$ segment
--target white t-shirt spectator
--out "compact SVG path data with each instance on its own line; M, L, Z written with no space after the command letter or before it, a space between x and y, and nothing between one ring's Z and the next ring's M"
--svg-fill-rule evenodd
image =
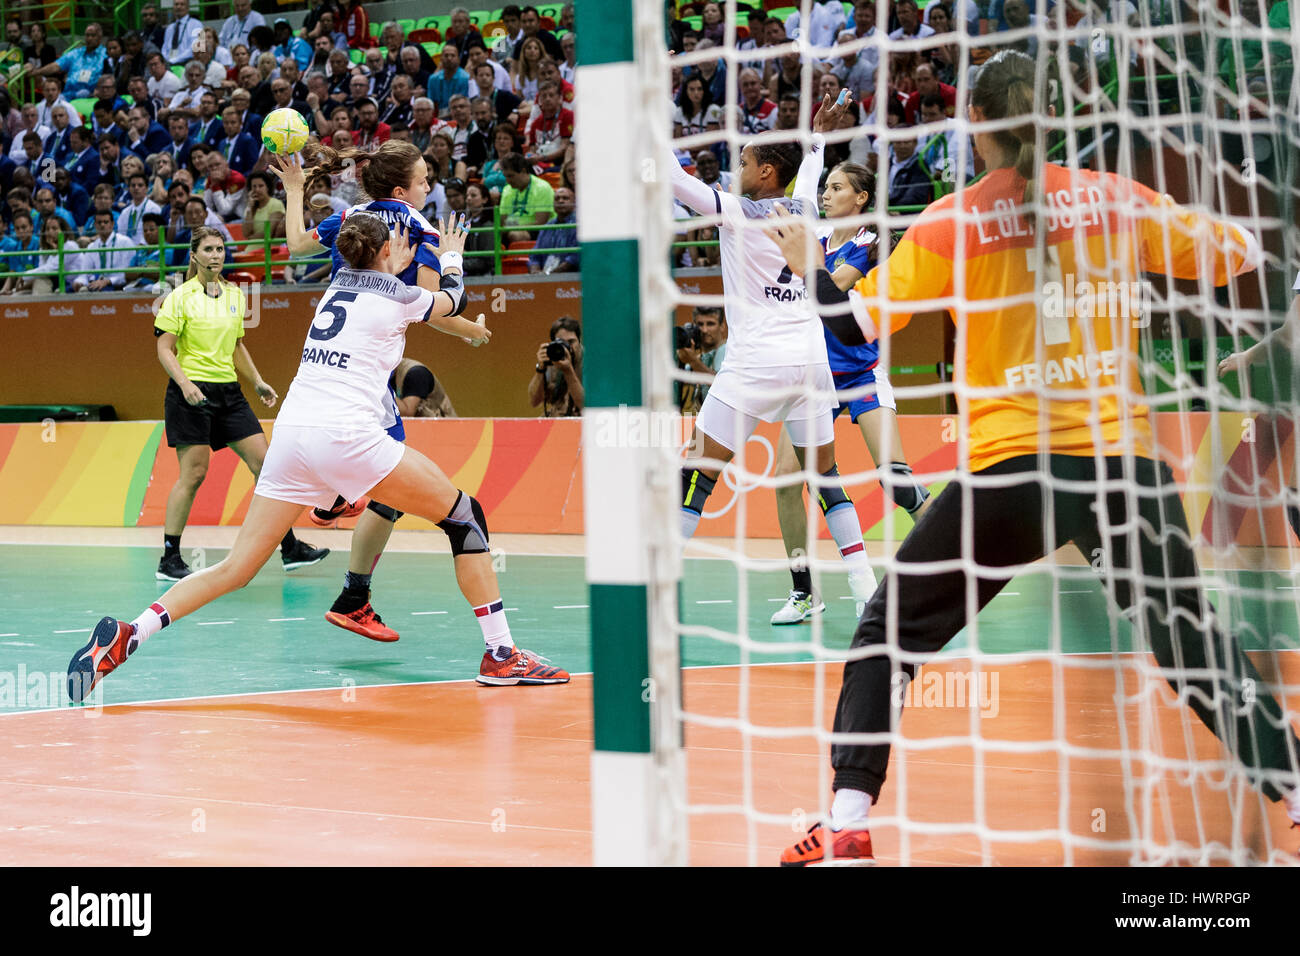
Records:
M891 41L903 39L913 39L929 37L934 35L935 31L923 22L918 24L918 32L913 36L905 36L902 26L891 32L888 37Z
M211 92L207 87L201 86L191 93L187 88L175 94L168 104L168 109L172 110L183 109L198 111L204 94Z
M158 204L147 198L140 206L128 204L119 214L117 222L117 233L131 240L133 245L144 245L143 224L144 215L151 213L161 216L161 209Z
M165 107L184 86L180 78L169 71L160 78L156 78L151 75L147 80L147 86L150 96L156 107Z
M801 31L801 13L797 10L785 20L785 31L788 38L795 39L805 32L813 46L826 47L833 45L835 38L847 25L847 19L841 2L834 0L830 2L820 2L814 1L810 13L810 23L808 31Z
M83 118L72 106L70 102L61 95L52 105L42 99L37 102L38 124L49 128L52 133L55 126L51 115L53 108L61 105L67 109L70 128L83 125Z
M28 131L23 128L14 138L8 155L10 159L16 163L23 162L26 158L26 153L23 147L23 139ZM40 137L42 145L52 132L50 127L39 124L34 132Z
M250 10L248 16L242 20L236 15L232 15L225 20L219 32L218 37L221 46L230 49L239 44L249 47L249 34L254 27L267 25L264 17L256 11Z
M84 249L81 268L88 269L99 269L96 273L73 276L73 288L80 288L86 286L92 281L105 278L110 280L112 288L119 289L126 285L124 270L130 266L134 254L129 248L134 244L128 237L114 233L106 241L96 238Z
M705 132L708 126L714 124L721 125L723 121L723 115L720 105L712 104L701 113L689 118L684 115L683 109L679 106L674 109L673 123L682 127L681 136L692 135Z

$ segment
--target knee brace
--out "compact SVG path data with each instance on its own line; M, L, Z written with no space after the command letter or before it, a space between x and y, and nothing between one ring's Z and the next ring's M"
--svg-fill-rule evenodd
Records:
M437 525L449 538L453 555L484 553L489 552L487 524L484 513L478 501L461 491L449 515Z
M929 497L929 491L914 478L911 467L903 462L892 462L889 467L891 475L890 490L893 498L897 505L914 514L918 511Z
M852 501L845 492L841 483L837 465L833 465L830 470L820 475L825 484L817 492L817 500L824 515L839 507L847 504L852 506Z
M389 521L395 523L404 513L371 499L367 505L367 509L375 513Z
M708 497L715 487L716 479L710 478L696 468L684 467L682 471L682 479L683 487L681 508L701 515Z

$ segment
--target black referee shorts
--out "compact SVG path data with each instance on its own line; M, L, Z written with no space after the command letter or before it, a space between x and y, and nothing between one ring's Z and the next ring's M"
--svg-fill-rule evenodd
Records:
M187 402L179 386L173 381L169 381L164 400L164 419L168 447L207 445L214 451L222 449L229 444L262 432L262 427L237 382L219 383L195 382L207 400L205 405L194 406Z

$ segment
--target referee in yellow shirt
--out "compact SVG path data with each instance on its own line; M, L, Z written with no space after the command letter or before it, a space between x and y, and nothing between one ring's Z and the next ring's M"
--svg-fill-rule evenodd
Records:
M157 580L177 581L192 573L180 554L180 540L196 494L207 473L210 453L230 445L257 478L269 444L237 381L237 372L251 381L266 407L273 407L279 397L273 388L262 380L243 342L245 306L243 291L219 276L225 260L224 238L217 230L205 226L194 229L190 245L191 262L186 281L166 297L155 321L158 358L170 377L163 406L168 445L177 449L180 474L169 495L166 508L164 550L156 575ZM296 539L291 529L280 544L284 569L291 570L321 561L329 552Z

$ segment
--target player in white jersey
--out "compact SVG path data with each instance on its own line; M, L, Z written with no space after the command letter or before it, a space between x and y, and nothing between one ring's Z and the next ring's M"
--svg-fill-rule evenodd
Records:
M391 140L372 153L358 150L337 151L315 143L304 152L315 161L311 174L351 172L358 175L368 200L330 216L309 232L304 224L305 170L296 156L277 159L269 168L285 183L286 241L292 255L312 255L324 249L331 252L334 274L346 264L335 243L344 222L359 211L369 211L393 227L401 227L413 249L414 258L398 277L406 284L434 291L439 290L438 231L420 214L429 193L428 166L417 148L408 142ZM340 495L330 504L312 510L310 517L319 524L332 525L338 517L357 516L343 588L325 615L328 622L379 642L398 641L399 634L385 624L370 602L372 576L401 511L376 500L351 504ZM396 406L396 395L389 395L383 424L398 441L405 441L404 427ZM451 316L438 327L452 335L472 336L474 323Z
M778 247L762 231L760 225L779 201L796 214L815 206L817 176L799 174L794 200L785 200L785 190L800 168L800 148L794 144L750 144L741 151L738 178L741 197L717 191L686 174L671 155L665 156L671 170L674 198L701 215L722 217L719 232L729 334L726 361L711 385L696 421L697 440L705 458L727 463L746 442L759 421L784 422L803 468L807 449L813 449L817 480L808 486L821 507L829 529L849 569L849 581L859 612L877 585L867 558L856 509L844 491L835 460L832 409L835 389L819 319L807 301L804 283L790 271ZM689 462L683 469L682 537L693 536L721 468ZM815 119L812 150L801 165L821 169L822 129L833 129L846 108L841 104L822 108Z
M104 616L68 666L68 693L73 701L82 701L95 685L160 629L250 581L306 507L330 505L338 492L355 501L366 494L436 522L451 542L458 586L475 612L486 646L477 681L494 685L565 683L570 675L533 654L514 647L489 552L486 518L477 501L457 489L433 461L389 435L383 427L389 377L403 354L407 326L456 313L464 308L465 290L459 279L465 234L462 227L443 228L442 272L456 278L438 292L407 286L394 276L409 264L414 252L403 229L392 234L382 219L364 213L348 218L337 241L351 268L342 270L323 296L305 342L299 371L284 401L246 519L229 555L222 562L184 578L130 623Z

